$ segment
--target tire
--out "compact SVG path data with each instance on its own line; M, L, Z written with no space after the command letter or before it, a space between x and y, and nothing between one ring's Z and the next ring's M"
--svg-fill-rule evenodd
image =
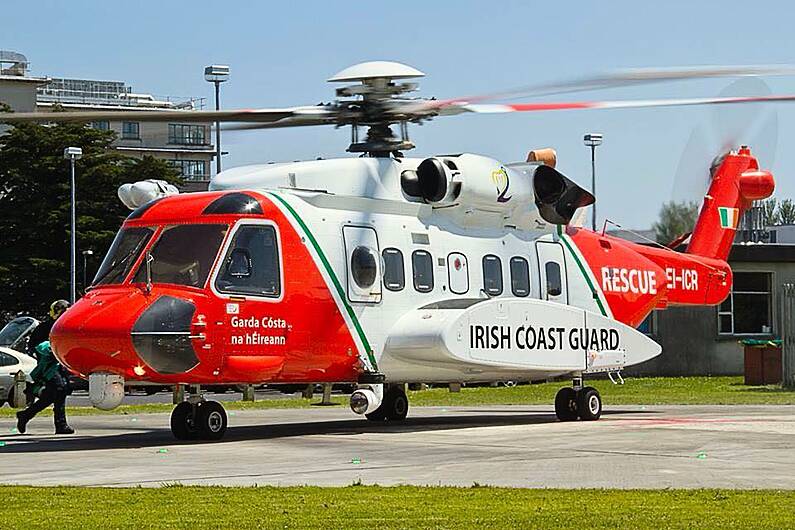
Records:
M158 393L162 390L162 387L152 386L146 386L145 385L144 390L145 395L150 396L154 395Z
M576 420L578 416L577 411L578 407L577 398L577 393L572 387L563 387L557 393L555 399L555 411L557 418L561 421L572 421Z
M403 421L407 416L409 405L408 399L402 385L400 386L390 387L387 391L384 400L385 411L386 419L389 421Z
M227 429L228 421L226 412L222 405L216 401L205 401L197 404L196 421L196 427L200 438L206 440L220 440L224 435Z
M600 418L602 410L602 401L599 393L595 388L589 387L583 387L577 394L577 413L580 419L584 421L594 421Z
M408 399L405 392L401 386L391 386L386 391L382 403L376 410L371 413L365 415L369 421L403 421L407 415L409 406Z
M380 406L374 411L370 413L366 413L365 416L367 420L372 421L381 422L386 420L386 415L385 404L383 401Z
M198 433L194 416L194 406L187 402L181 402L173 409L170 421L172 433L177 440L193 440L198 437Z

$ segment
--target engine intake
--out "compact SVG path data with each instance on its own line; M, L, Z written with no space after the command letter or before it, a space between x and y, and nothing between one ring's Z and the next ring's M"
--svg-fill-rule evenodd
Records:
M453 162L436 158L429 158L422 161L415 171L409 170L403 171L401 175L401 186L404 193L408 196L416 199L420 199L427 203L434 204L450 202L454 201L460 190L460 183L453 181L458 174L458 170Z
M579 208L595 203L595 198L592 194L581 187L550 166L541 165L536 168L533 178L533 184L535 195L535 202L543 219L553 224L564 225L569 223L575 212Z

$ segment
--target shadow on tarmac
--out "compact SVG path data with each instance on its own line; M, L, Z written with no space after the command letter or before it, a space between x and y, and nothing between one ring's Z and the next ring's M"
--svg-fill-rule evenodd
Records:
M279 439L299 436L320 435L350 436L367 433L397 434L468 428L548 424L557 422L555 415L547 413L518 413L514 411L489 410L489 414L481 414L438 416L409 418L400 423L372 422L362 419L338 420L238 426L230 426L221 441L182 441L174 439L165 420L162 428L154 430L139 427L139 432L126 432L122 434L83 436L79 434L67 437L27 435L18 434L0 437L5 442L24 442L7 444L0 450L0 454L38 453L158 447L177 445L221 444L242 441ZM638 411L613 410L603 415L638 414ZM130 430L131 426L125 425L121 427L108 427L115 430ZM644 415L654 411L643 411Z

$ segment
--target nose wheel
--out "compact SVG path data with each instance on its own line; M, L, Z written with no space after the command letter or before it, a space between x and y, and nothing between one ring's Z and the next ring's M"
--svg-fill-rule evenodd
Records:
M172 432L175 438L179 440L220 440L224 435L227 428L227 415L224 408L219 402L213 401L200 400L194 403L187 401L178 404L173 410L170 423Z
M602 401L599 393L594 387L582 387L577 390L571 387L567 387L559 390L555 398L555 410L557 418L561 421L573 421L579 419L586 421L594 421L600 418L602 411Z

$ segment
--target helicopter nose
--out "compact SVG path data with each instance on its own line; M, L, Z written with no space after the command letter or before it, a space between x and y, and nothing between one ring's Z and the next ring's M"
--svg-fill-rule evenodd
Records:
M152 370L163 375L184 373L200 363L192 344L191 327L196 308L192 301L167 295L160 295L153 303L146 305L151 300L138 293L90 293L61 316L53 327L51 338L54 352L65 365L82 374L105 371L137 379L142 377Z
M134 374L133 368L141 363L135 354L130 335L130 331L136 311L135 300L126 293L116 292L90 293L78 301L55 321L50 336L50 340L53 351L62 363L77 373L85 375L95 372L105 371L127 376Z

